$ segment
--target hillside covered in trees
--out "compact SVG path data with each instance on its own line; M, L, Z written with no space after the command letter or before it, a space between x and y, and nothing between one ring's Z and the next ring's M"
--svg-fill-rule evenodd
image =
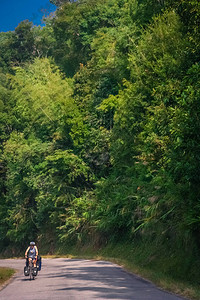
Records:
M133 244L155 245L156 253L150 253L154 264L163 248L168 249L169 259L178 253L175 266L168 265L167 274L177 269L178 277L198 282L200 271L200 108L200 2L196 0L82 0L74 1L52 1L57 7L55 14L48 17L44 27L35 26L27 20L21 22L13 32L0 32L0 221L0 252L23 250L28 241L35 239L40 246L45 241L50 249L56 249L58 244L94 243L94 247L102 247L111 242L115 244L125 241Z

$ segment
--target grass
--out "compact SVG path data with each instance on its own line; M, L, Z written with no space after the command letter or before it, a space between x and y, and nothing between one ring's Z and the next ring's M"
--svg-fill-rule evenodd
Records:
M2 286L6 281L12 277L15 272L15 270L13 269L8 268L0 267L0 286Z

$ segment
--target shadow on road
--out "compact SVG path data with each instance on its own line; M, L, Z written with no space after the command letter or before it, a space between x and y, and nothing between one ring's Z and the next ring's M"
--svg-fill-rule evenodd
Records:
M62 260L62 264L59 266L59 270L56 266L54 267L55 273L47 274L48 278L56 279L61 278L65 278L67 283L68 283L65 288L61 287L56 289L58 291L77 291L80 295L84 292L94 292L97 296L94 298L105 299L116 299L139 300L174 300L183 299L163 291L155 288L153 284L133 274L129 274L121 268L111 264L108 262L95 261L95 266L88 266L88 261L80 260Z

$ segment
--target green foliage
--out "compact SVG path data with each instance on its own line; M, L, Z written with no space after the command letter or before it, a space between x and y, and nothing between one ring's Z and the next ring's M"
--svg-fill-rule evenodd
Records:
M51 3L57 6L61 6L64 2L68 2L68 0L50 0L50 4Z
M117 240L124 236L127 240L145 243L155 241L158 252L172 245L172 249L183 248L185 257L191 244L195 259L199 259L196 250L199 246L200 219L199 186L200 177L199 168L200 93L199 76L199 1L172 0L141 0L52 1L58 8L54 17L47 18L45 27L33 27L29 21L22 21L14 32L0 33L0 185L1 189L0 202L0 240L4 248L11 243L22 243L32 237L41 241L47 236L51 245L58 240L65 242L77 240L82 241L94 232L105 241L110 239ZM183 269L179 259L175 260L177 279L188 272L188 278L192 277L191 255ZM74 78L65 78L65 74ZM170 272L171 264L166 273Z
M136 49L136 53L130 56L130 63L132 79L137 81L136 85L140 84L139 88L144 88L147 93L152 93L159 83L162 87L166 80L170 80L172 78L176 79L183 74L182 73L187 65L186 58L187 40L183 37L181 25L179 18L174 12L165 12L162 16L155 18L153 24L148 27L142 35Z
M11 32L1 32L0 35L0 68L3 69L1 70L6 72L11 71L12 57L12 52L11 43L13 35L13 33Z
M95 209L95 203L93 200L93 195L89 193L87 193L80 198L76 198L72 200L70 204L66 209L61 216L62 220L63 220L62 225L58 227L59 231L59 234L61 242L65 242L66 241L70 238L75 236L78 241L83 241L85 236L91 232L91 226L94 227L96 226L95 222L93 217Z
M51 19L46 18L45 21L46 25L43 27L37 26L39 27L33 27L32 30L34 38L34 52L33 50L34 56L41 58L42 57L48 57L52 56L54 50L55 44L55 40L53 32L53 29L51 25Z
M29 61L33 58L34 42L34 38L33 33L31 29L33 25L31 22L27 21L22 21L16 28L14 33L13 35L11 47L13 52L13 56L12 58L13 60L15 65L18 65L22 62Z
M142 25L147 22L147 23L151 22L153 17L159 15L157 14L161 14L166 6L166 0L138 0L138 9L137 18L137 22L140 22L141 24Z
M8 225L7 236L11 241L18 242L25 242L27 239L34 238L36 233L36 226L35 222L36 208L35 198L37 191L33 184L33 180L34 164L36 164L43 158L47 145L42 146L38 140L25 140L23 134L17 134L14 131L10 138L7 142L4 151L4 159L7 168L6 177L6 186L7 190L6 197L6 203L9 207L6 219Z
M27 20L20 23L13 32L0 32L0 67L6 72L13 73L13 66L21 66L27 62L31 62L37 57L46 57L52 55L53 50L55 46L55 39L53 33L53 29L51 25L51 17L45 19L46 25L45 27L35 26Z
M188 54L188 41L182 30L179 18L174 12L166 11L162 16L154 18L153 23L144 30L130 57L131 82L124 82L124 89L115 96L111 96L103 101L99 109L106 111L115 110L111 142L111 160L113 164L112 174L108 179L101 182L97 189L97 197L100 201L99 210L99 228L104 232L110 232L117 237L118 231L132 234L153 235L158 223L165 236L173 240L173 235L183 240L184 245L190 243L187 234L197 232L199 221L198 184L199 176L196 167L198 163L198 139L196 135L199 130L199 123L195 116L198 115L197 97L199 92L198 79L198 63L187 71L189 64L187 60ZM130 203L123 200L127 192L127 198L135 199ZM123 191L120 190L123 185Z
M101 28L112 28L117 26L120 18L122 5L121 1L110 0L105 2L100 0L98 1L88 1L68 2L63 5L61 9L57 10L56 17L53 26L57 43L55 54L54 53L56 60L62 68L67 74L72 75L78 70L80 64L85 64L91 56L91 44L97 32Z
M184 29L187 34L188 38L190 41L190 45L189 45L191 53L191 55L190 59L192 58L193 62L198 61L199 61L199 57L200 37L200 28L199 24L200 16L200 4L198 0L176 0L174 1L170 0L166 0L166 4L169 6L174 8L180 16L182 21L184 25Z
M50 155L46 156L44 161L37 165L35 172L35 183L38 188L39 192L36 198L38 212L37 215L37 223L42 232L44 228L46 225L53 226L63 226L67 219L66 212L73 204L74 199L82 195L83 190L83 186L86 188L92 178L87 165L77 156L70 151L65 151L57 150ZM48 232L50 228L45 228Z
M106 180L102 180L96 184L96 193L98 198L101 199L97 205L96 213L97 225L99 230L103 232L111 240L117 239L122 235L129 239L130 237L130 233L132 230L135 218L135 212L137 205L137 197L136 193L137 189L137 184L135 180L128 179L124 176L119 176L117 177L113 176Z
M2 213L6 210L6 214L2 217L0 229L3 234L2 239L5 243L8 240L21 244L28 239L33 239L40 230L45 232L54 231L58 225L62 225L61 216L67 205L74 197L79 197L92 179L89 169L79 156L73 154L72 148L78 153L81 148L87 132L87 129L82 120L81 115L72 97L72 80L65 79L56 66L47 59L36 59L32 65L28 65L23 69L17 67L15 76L10 76L11 100L14 106L12 109L12 125L14 130L4 147L2 157L3 174L5 177L1 185L5 184L5 197L3 197L1 202L2 208Z
M10 93L8 86L8 80L6 75L2 72L0 72L0 148L2 148L2 143L8 138L11 128L9 128L13 125L11 125L12 121L11 112L10 113L11 106Z
M68 79L64 79L56 66L47 59L36 59L32 65L26 67L26 69L18 68L16 70L16 74L12 79L13 96L16 103L14 111L16 116L16 126L27 135L33 133L43 140L54 140L63 144L73 147L73 144L77 145L82 142L85 130L79 111L72 98L72 81Z
M6 220L8 228L7 237L12 241L21 243L29 239L35 238L37 230L49 230L53 227L62 224L63 214L74 198L82 194L83 184L86 188L90 180L89 169L82 160L70 151L53 150L52 144L42 142L31 136L27 141L22 134L13 133L7 142L4 151L4 159L7 164L7 170L6 187L8 191L6 194L6 203L9 207Z

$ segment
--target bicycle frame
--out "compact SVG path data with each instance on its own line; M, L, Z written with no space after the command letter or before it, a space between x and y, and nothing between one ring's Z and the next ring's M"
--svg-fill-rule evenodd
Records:
M34 271L33 259L32 259L30 260L29 261L29 265L28 269L29 267L29 272L30 280L34 280L36 275L35 276L33 271Z

